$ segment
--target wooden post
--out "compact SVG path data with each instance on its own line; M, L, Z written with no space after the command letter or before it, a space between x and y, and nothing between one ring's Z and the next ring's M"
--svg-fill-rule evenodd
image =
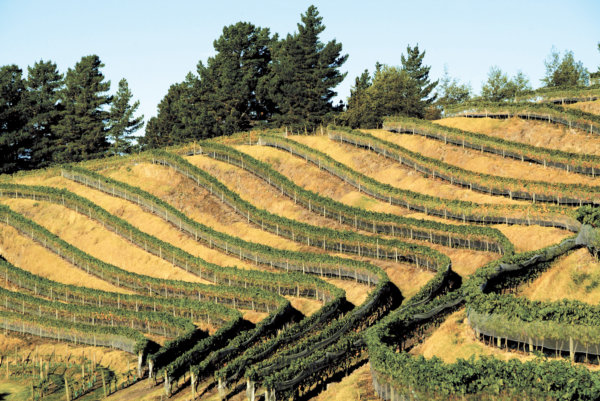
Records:
M106 372L102 371L102 375L101 373L103 386L104 398L108 397L107 396L107 391L106 384L105 373Z
M247 397L249 401L255 401L255 383L249 379L247 379L247 386L246 391Z
M64 379L65 383L66 401L71 401L70 396L69 388L68 383L68 381L66 377Z

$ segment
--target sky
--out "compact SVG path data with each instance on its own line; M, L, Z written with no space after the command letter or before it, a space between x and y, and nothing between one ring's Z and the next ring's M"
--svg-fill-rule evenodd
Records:
M560 52L570 49L589 71L596 71L600 65L600 53L597 48L600 37L600 0L541 0L499 1L469 0L372 1L336 0L319 1L263 0L210 1L66 0L0 0L0 65L16 64L24 70L38 60L53 60L63 74L85 55L97 54L106 66L101 70L111 82L111 92L115 93L119 79L126 78L135 99L140 101L139 111L146 119L157 114L157 106L172 84L183 80L189 71L195 72L197 63L214 54L213 41L220 36L223 27L241 21L251 22L281 36L296 31L300 16L312 4L316 5L326 27L320 38L325 42L334 38L343 45L343 51L350 56L341 69L347 76L337 88L338 98L346 101L355 78L365 69L373 70L376 62L398 66L407 45L417 45L426 52L424 63L431 66L430 78L439 79L446 66L451 77L470 84L476 93L494 64L512 76L520 70L528 76L534 88L539 86L545 71L544 62L554 46Z

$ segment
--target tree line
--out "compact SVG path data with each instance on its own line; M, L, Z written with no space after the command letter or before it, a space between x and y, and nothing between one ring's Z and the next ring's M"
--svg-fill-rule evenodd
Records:
M143 126L143 116L134 117L140 102L131 103L132 95L126 79L120 81L115 95L109 95L110 81L106 81L101 69L104 65L97 55L85 56L63 75L59 72L56 63L40 60L27 68L27 77L23 76L23 70L16 65L0 66L0 173L11 173L18 170L42 168L58 163L66 163L130 152L135 145L133 134Z
M158 106L158 115L149 120L145 137L140 141L144 147L153 148L198 139L230 134L256 126L267 125L284 126L295 132L312 132L321 124L332 119L343 108L333 104L332 98L338 94L333 90L347 75L339 70L349 56L342 53L342 45L335 40L325 43L320 40L320 35L325 29L317 8L311 5L302 16L297 31L281 39L277 34L271 35L269 28L259 27L247 22L240 22L223 28L222 35L212 43L217 54L205 63L199 61L195 74L190 72L183 82L172 85Z
M323 42L320 37L326 27L316 7L311 6L301 15L296 31L281 38L266 28L247 22L240 22L224 27L221 36L212 43L217 54L197 64L196 71L188 73L183 81L172 85L157 107L158 114L147 122L145 136L133 136L144 125L143 116L135 117L139 102L134 102L126 80L122 79L114 96L109 95L110 81L106 81L100 69L104 66L97 55L85 56L63 76L51 61L40 61L29 67L26 79L18 65L0 66L0 173L128 153L136 150L156 148L263 127L276 127L299 133L310 133L329 123L358 128L379 127L386 116L397 115L430 119L439 118L446 107L474 99L498 102L513 99L533 92L528 78L521 71L511 78L497 66L492 67L478 97L469 85L450 77L446 68L442 77L434 82L429 75L431 67L424 63L425 51L409 45L401 56L401 65L393 66L376 63L373 73L366 70L356 78L346 102L334 103L335 89L347 75L340 70L348 58L342 51L342 44L334 40ZM562 55L553 48L545 63L546 73L542 81L545 87L571 87L588 85L589 73L569 50Z

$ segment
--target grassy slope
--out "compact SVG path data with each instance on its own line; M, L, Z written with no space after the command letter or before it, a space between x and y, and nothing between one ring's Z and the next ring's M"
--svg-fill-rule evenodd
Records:
M127 221L139 229L164 241L172 243L192 254L200 257L210 262L225 266L236 266L249 269L253 268L251 264L245 263L236 258L224 254L201 244L190 238L168 223L161 218L149 212L145 211L134 203L121 199L70 181L61 177L53 177L49 179L42 179L35 177L28 177L18 182L30 185L44 185L65 188L92 201L113 214Z
M395 206L367 197L343 181L296 157L291 157L284 151L276 149L253 146L243 146L239 149L269 164L279 172L305 188L336 200L340 202L378 212L405 215L410 212L406 209ZM470 274L477 268L497 257L495 254L459 249L453 249L420 241L413 241L438 250L448 255L452 261L453 269L460 274ZM411 282L410 286L400 285L409 293L414 293L414 287ZM420 213L413 216L410 217L422 218L426 215ZM393 278L397 272L393 271L387 272ZM356 199L360 202L354 202L348 199ZM406 239L402 241L411 241Z
M590 177L578 174L573 174L562 170L546 168L537 164L526 163L496 155L479 152L475 150L465 149L455 146L441 146L439 141L416 135L401 135L382 130L369 130L368 132L377 137L395 143L415 152L419 152L424 155L469 170L494 175L528 180L570 184L577 183L595 186L600 184L600 178Z
M587 112L595 114L600 114L600 100L598 100L594 101L580 102L569 105L568 105L563 106L567 108L578 109Z
M14 210L41 225L62 239L85 252L99 259L129 271L163 279L174 279L195 282L207 282L194 275L174 266L170 263L139 248L115 233L105 228L99 223L60 205L24 199L10 199L4 202Z
M577 300L591 304L598 304L600 301L600 265L586 249L580 249L561 257L553 263L550 269L549 269L531 283L523 287L520 293L521 295L531 299L545 301L552 301L559 300L564 298Z
M61 283L84 286L101 290L119 292L124 293L128 292L96 277L88 274L37 243L28 237L23 236L15 228L0 223L0 253L11 263L18 267L33 273Z
M326 136L300 136L293 139L324 152L333 158L364 174L390 185L448 199L457 199L482 203L511 204L523 203L505 198L492 196L475 192L446 183L440 180L426 178L420 174L403 166L398 163L363 149L357 148L350 145L332 141Z
M597 135L593 135L574 129L558 125L524 120L517 118L505 120L486 118L479 118L475 119L460 117L437 120L436 123L469 131L482 133L517 142L525 143L530 145L562 150L572 152L600 155L600 142Z

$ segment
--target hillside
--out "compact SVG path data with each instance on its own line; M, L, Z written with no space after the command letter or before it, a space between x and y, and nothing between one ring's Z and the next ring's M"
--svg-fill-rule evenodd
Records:
M3 294L0 372L8 371L0 390L23 394L31 388L56 400L65 395L64 381L83 399L98 399L108 384L111 400L160 400L166 394L177 401L191 398L244 400L253 391L276 398L373 400L414 387L420 394L432 394L428 382L417 383L409 372L442 370L464 357L460 370L491 355L501 361L518 360L549 367L528 346L552 361L581 375L596 375L599 352L594 350L598 323L594 318L600 297L598 261L587 248L573 239L582 226L576 219L577 206L600 203L600 178L454 145L425 135L376 130L353 131L333 126L319 135L286 135L282 132L254 132L150 152L0 177L0 274ZM460 129L492 138L554 150L600 156L600 140L596 135L546 122L531 120L451 117L423 126L423 130ZM552 323L569 333L579 348L556 350L544 335ZM507 329L513 324L529 334L526 342ZM596 102L577 104L584 111L598 113ZM538 304L556 313L542 320ZM77 369L64 368L64 358L72 358ZM521 267L495 276L501 266ZM462 379L456 379L451 391L464 389ZM492 368L500 371L510 365L500 361ZM480 396L499 393L486 387ZM579 308L579 316L561 313Z

